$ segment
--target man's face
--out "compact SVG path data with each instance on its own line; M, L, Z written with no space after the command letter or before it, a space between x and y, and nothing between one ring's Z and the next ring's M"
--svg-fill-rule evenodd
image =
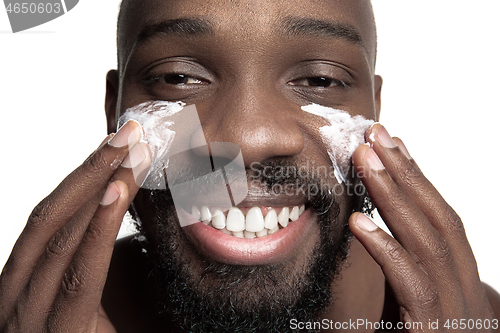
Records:
M232 142L240 147L248 174L250 189L245 201L237 205L245 215L253 207L259 207L264 217L272 208L279 214L283 208L305 205L306 209L296 221L268 236L250 239L238 238L201 223L182 228L178 223L168 191L141 190L133 203L150 245L149 251L156 262L158 279L167 291L165 296L179 314L199 312L201 316L210 316L216 327L236 323L247 330L258 322L272 322L288 313L298 317L308 318L328 304L328 287L339 262L346 254L348 234L346 222L358 198L349 195L345 184L340 185L345 191L326 191L313 196L299 191L283 193L269 191L269 184L311 184L332 189L339 183L330 173L332 163L318 130L327 123L324 119L303 111L301 107L312 103L343 110L370 119L376 119L378 114L380 82L374 76L375 37L370 5L367 1L231 1L213 0L167 1L151 0L130 2L121 31L120 84L116 110L108 110L108 121L113 122L128 108L147 101L164 100L196 104L206 142ZM292 176L275 176L283 168L306 168L309 173ZM309 315L300 310L314 300L318 305ZM257 177L264 170L273 177ZM316 175L313 169L330 171ZM197 302L192 307L186 306L190 302Z

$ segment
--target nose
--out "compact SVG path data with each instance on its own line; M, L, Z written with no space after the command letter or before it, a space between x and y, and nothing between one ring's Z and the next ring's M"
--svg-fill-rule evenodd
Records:
M287 157L298 155L304 149L304 138L298 121L297 106L281 96L276 90L249 86L243 87L231 87L225 96L210 104L210 110L203 110L201 114L203 131L208 142L229 142L237 144L241 149L246 168L255 162L261 162L274 157Z

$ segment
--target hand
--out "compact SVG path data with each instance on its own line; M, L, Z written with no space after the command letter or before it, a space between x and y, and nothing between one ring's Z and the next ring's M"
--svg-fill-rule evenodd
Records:
M122 219L135 195L151 164L151 160L148 146L140 141L143 131L137 122L127 122L116 135L107 137L98 149L79 167L73 172L47 197L34 209L9 258L0 276L0 332L116 332L103 311L99 306L115 241Z
M494 314L478 275L476 262L466 236L463 225L459 217L422 173L400 139L391 138L383 126L375 124L366 135L372 147L365 145L358 148L353 155L353 163L381 216L394 236L393 238L379 228L365 215L358 213L351 215L349 223L352 232L381 267L399 305L401 323L407 325L405 332L494 332ZM428 326L438 320L439 328Z

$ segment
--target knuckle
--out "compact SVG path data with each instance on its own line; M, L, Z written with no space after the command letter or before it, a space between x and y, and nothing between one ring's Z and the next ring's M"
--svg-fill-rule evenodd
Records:
M106 157L103 151L101 150L97 150L85 160L84 165L88 168L89 168L91 172L98 172L104 169L106 165L108 165Z
M430 247L432 255L433 255L435 259L441 262L447 263L452 261L452 257L450 249L446 240L445 239L441 239L441 240L435 243L434 244L434 245Z
M72 265L64 275L62 280L61 291L63 295L68 296L73 296L79 293L84 288L85 284L84 275L82 271L81 267L76 268Z
M105 230L97 223L94 222L96 221L92 221L88 227L86 231L86 232L85 236L88 241L93 241L101 239L104 234L105 234Z
M383 250L389 258L391 262L398 263L400 263L399 264L403 262L405 257L405 251L402 246L396 243L391 239L390 239L385 242L383 246Z
M431 243L426 246L424 250L420 251L415 261L424 271L440 269L445 268L449 268L453 263L453 257L447 242L443 239L436 242Z
M50 198L51 197L47 197L41 201L33 210L30 215L28 221L28 226L34 228L38 228L43 227L54 209L54 206Z
M458 232L465 235L465 231L463 223L459 215L450 207L449 217L447 219L447 229L451 231L452 232Z
M74 237L66 228L62 228L50 239L48 244L46 248L46 253L47 257L62 256L69 253L72 247L72 241Z
M421 179L423 175L421 171L409 162L408 164L404 166L401 173L402 177L402 179L408 187L410 187L417 186L421 180Z
M422 267L427 267L431 266L436 267L446 267L452 264L453 258L449 247L445 239L442 239L431 243L426 246L424 251L420 254L416 260L417 264Z
M418 302L422 308L431 309L436 309L439 307L440 303L439 295L435 288L432 287L429 283L420 281L415 281L412 285L412 292Z
M68 273L64 275L62 282L62 290L63 294L68 295L76 294L77 293L81 290L83 286L83 282L78 275L74 274L68 274Z

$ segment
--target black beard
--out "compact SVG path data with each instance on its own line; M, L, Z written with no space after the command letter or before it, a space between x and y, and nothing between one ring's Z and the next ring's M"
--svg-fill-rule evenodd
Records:
M294 319L300 322L314 321L332 302L331 285L338 276L348 253L349 241L351 234L346 221L339 221L340 207L331 191L325 190L311 199L310 206L316 214L320 230L320 242L303 262L309 263L301 265L295 262L296 258L278 264L245 266L223 264L215 261L194 250L197 258L184 258L179 250L179 244L191 244L177 221L174 206L168 190L150 192L150 197L156 218L156 235L159 245L154 250L147 242L144 244L154 263L154 274L159 304L159 311L167 315L174 315L182 329L190 332L291 332L289 320ZM299 179L293 176L286 179L265 179L261 181L271 187L275 183L287 183L296 184L298 180L308 185L321 186L322 182L318 179L304 178ZM200 274L192 274L192 260L202 266ZM271 167L282 166L284 161L272 161Z

